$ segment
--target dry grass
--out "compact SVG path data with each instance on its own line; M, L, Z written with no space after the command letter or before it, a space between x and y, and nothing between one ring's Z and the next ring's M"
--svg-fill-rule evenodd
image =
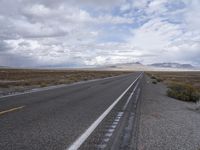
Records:
M200 91L200 72L196 71L197 72L148 72L146 73L150 75L151 76L157 77L155 78L158 80L159 80L163 81L168 84L171 82L178 82L192 85L194 87Z
M196 88L195 89L192 85L183 83L175 83L171 84L168 86L167 95L170 97L185 101L195 102L199 101L200 97L200 96Z
M147 72L148 75L153 79L161 82L162 81L167 84L169 88L168 91L168 96L176 98L181 100L188 101L198 101L199 97L200 89L200 72L196 72L198 71L194 72Z
M39 87L43 87L52 85L65 84L81 81L85 80L89 80L98 78L102 78L120 75L129 73L131 72L115 71L91 71L71 70L47 70L19 69L0 69L0 88L4 88L21 87L28 87L32 86Z

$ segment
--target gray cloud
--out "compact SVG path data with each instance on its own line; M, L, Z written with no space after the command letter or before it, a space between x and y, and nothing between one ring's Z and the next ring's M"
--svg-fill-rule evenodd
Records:
M0 53L0 66L7 66L16 67L14 66L23 67L34 67L39 65L33 58L29 57L21 56L13 54L5 53Z
M7 45L4 41L0 40L0 53L7 51L8 51L12 48L8 46L10 45Z
M200 60L198 59L200 48L199 44L200 38L199 22L200 4L198 0L194 0L190 3L183 0L179 0L181 4L185 4L181 7L176 6L180 4L177 2L175 7L174 1L162 0L136 0L132 1L120 0L103 0L99 1L95 0L38 0L1 0L0 3L0 65L33 66L43 66L47 65L54 66L77 66L107 64L136 61L142 61L145 63L149 63L166 60L172 61L189 62L195 64L200 64Z

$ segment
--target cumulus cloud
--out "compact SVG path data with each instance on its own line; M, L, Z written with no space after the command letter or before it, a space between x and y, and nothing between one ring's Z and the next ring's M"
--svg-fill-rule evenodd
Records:
M107 0L96 1L92 0L71 0L67 1L61 0L17 0L14 2L11 0L2 0L0 3L0 65L15 66L75 66L100 65L138 61L149 63L165 61L188 62L194 64L200 64L198 57L200 49L200 31L199 26L200 2L197 0L186 1L188 0L179 0L175 1L171 0Z

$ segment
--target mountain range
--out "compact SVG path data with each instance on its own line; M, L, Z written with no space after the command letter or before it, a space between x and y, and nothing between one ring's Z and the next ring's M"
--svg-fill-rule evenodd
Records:
M134 62L130 63L122 63L113 65L109 65L98 67L95 69L102 70L126 70L135 71L133 70L142 71L195 71L200 70L200 67L197 67L190 64L185 64L177 63L171 62L173 63L167 62L169 63L155 63L147 65L145 65L139 62Z
M194 66L190 64L186 64L174 63L156 63L149 65L155 67L171 68L177 68L190 69L194 69L195 67Z
M122 70L129 71L200 71L200 67L194 66L190 64L184 64L171 62L159 63L155 63L146 65L139 62L133 62L129 63L121 63L109 65L96 66L80 67L48 67L50 66L44 67L39 67L39 69L73 69L90 70L119 70L124 71ZM0 68L14 68L16 67L12 67L0 66ZM33 67L35 68L30 68L33 69L37 69L37 67ZM26 69L31 69L29 68L23 68Z

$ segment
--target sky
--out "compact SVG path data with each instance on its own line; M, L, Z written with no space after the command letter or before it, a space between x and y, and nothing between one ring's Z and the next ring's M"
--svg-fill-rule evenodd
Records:
M92 66L107 65L119 63L123 63L140 62L144 64L148 64L160 62L168 62L189 63L195 65L200 65L200 0L0 0L0 66L31 67L51 66L62 67L77 67Z

